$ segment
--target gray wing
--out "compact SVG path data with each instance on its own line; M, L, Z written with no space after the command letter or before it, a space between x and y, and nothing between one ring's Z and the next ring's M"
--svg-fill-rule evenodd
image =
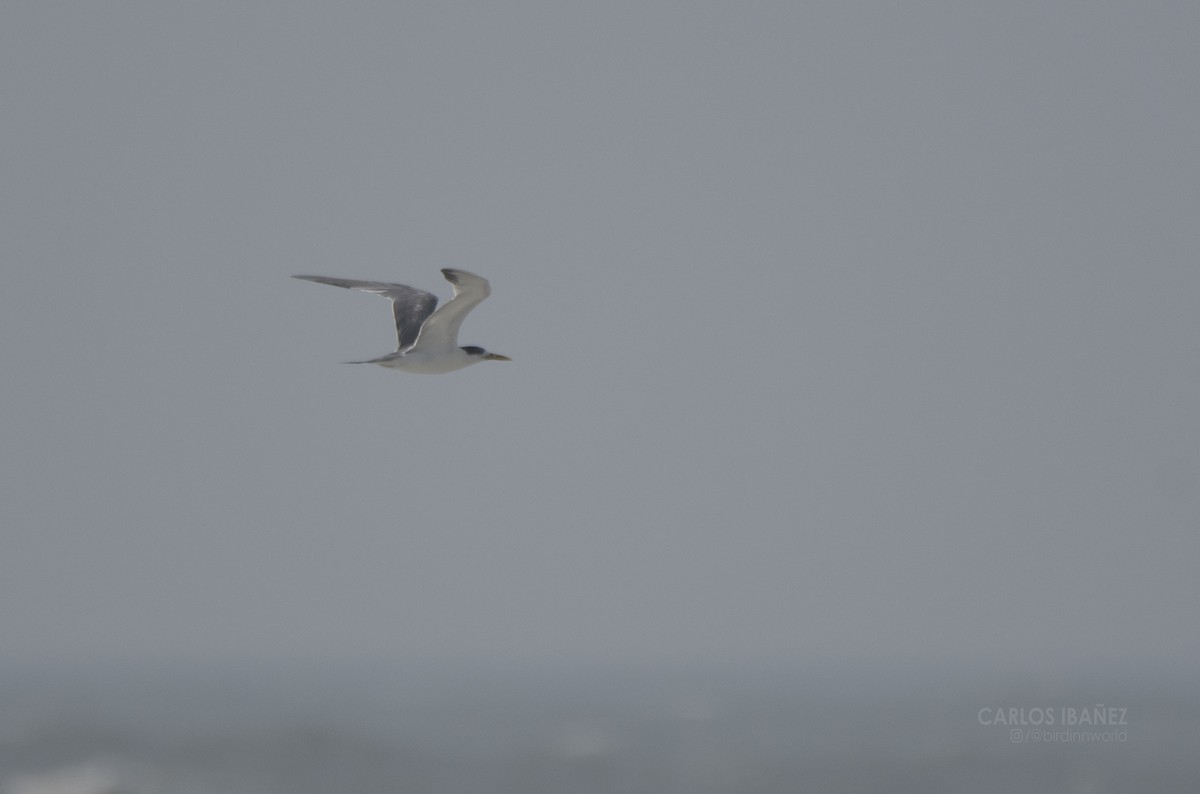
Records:
M419 349L429 352L456 348L458 344L457 338L460 326L466 315L490 294L490 287L488 281L478 276L462 270L446 268L441 271L446 279L453 285L454 297L432 314L425 323L416 345Z
M436 295L405 285L382 282L366 281L307 275L298 275L294 278L380 295L392 301L398 339L398 352L406 350L416 342L425 321L434 311L439 300Z

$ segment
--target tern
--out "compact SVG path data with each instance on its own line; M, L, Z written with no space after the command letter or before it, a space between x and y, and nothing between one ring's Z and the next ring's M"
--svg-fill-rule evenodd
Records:
M458 346L458 331L465 316L491 293L488 280L465 271L447 268L440 271L453 287L453 298L439 308L437 295L406 285L297 274L294 278L380 295L392 301L399 346L395 352L374 359L346 363L370 363L411 373L436 374L451 372L481 361L511 361L508 357L474 346Z

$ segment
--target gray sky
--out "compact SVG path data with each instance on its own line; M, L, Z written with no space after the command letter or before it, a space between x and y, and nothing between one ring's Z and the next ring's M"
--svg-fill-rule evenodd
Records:
M1200 414L1200 224L1200 6L1193 3L166 3L5 3L0 9L0 225L0 660L441 657L958 662L1030 671L1096 658L1125 665L1179 662L1200 654ZM514 357L437 378L339 364L393 349L386 302L287 278L299 272L405 282L449 296L438 269L452 265L489 277L494 295L467 319L461 339Z

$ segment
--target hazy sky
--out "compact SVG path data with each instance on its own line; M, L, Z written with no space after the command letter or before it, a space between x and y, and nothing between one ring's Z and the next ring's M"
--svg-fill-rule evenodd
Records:
M4 3L0 8L0 660L434 657L959 662L1023 671L1093 659L1132 666L1200 657L1200 310L1200 5L1188 2L950 2ZM438 377L339 364L392 351L389 306L377 298L290 279L295 272L398 281L450 295L437 269L451 265L489 277L494 294L466 320L461 339L513 357Z

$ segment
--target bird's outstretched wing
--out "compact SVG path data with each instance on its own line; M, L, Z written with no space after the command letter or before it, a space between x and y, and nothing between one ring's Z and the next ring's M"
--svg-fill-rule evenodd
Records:
M406 285L390 283L305 275L297 275L296 278L380 295L392 301L398 339L397 352L405 351L415 344L421 332L422 326L434 312L439 299L435 295Z
M425 321L413 348L429 352L450 348L456 348L459 329L463 320L467 314L490 294L490 286L486 279L465 271L446 268L441 271L446 279L453 285L454 297L434 312Z

